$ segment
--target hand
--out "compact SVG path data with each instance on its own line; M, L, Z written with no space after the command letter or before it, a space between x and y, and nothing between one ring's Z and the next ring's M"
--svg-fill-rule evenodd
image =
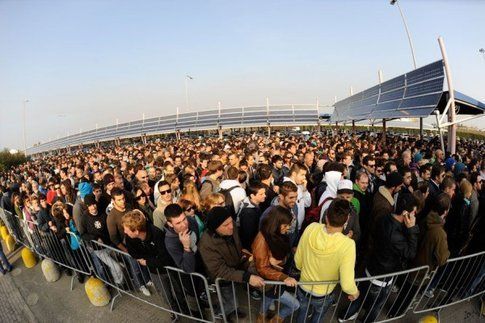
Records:
M275 185L273 187L273 191L277 194L279 194L279 186Z
M263 287L264 285L264 279L256 275L251 275L249 280L249 284L254 287Z
M70 233L71 232L69 227L67 227L65 228L66 232Z
M297 285L297 281L293 278L291 277L289 277L285 279L284 282L286 286L293 287Z
M349 233L346 235L350 238L354 237L353 236L353 230L349 230Z
M307 179L306 178L302 181L302 185L301 183L304 192L307 191Z
M146 260L144 259L137 259L137 261L140 265L145 266L146 266Z
M190 235L188 231L188 229L186 229L186 230L180 233L179 234L179 239L183 246L184 250L190 250L190 246L191 242Z
M348 297L349 301L353 302L354 301L359 297L360 293L358 290L357 293L353 295L348 295Z
M411 228L415 226L416 224L416 219L414 215L406 213L404 216L404 221L405 225L407 228Z

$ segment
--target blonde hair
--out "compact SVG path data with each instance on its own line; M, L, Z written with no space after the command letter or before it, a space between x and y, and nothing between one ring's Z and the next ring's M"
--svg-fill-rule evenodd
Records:
M144 215L140 210L136 209L126 213L122 218L122 225L127 228L131 231L137 231L146 232L146 219Z
M196 187L194 182L190 180L187 180L184 182L182 194L180 198L188 200L194 203L196 207L200 210L201 208L202 203L201 202L201 198L199 192Z
M473 190L472 184L467 180L465 179L463 179L460 184L460 189L465 198L469 199L471 195Z
M208 212L209 211L212 209L212 205L216 204L217 203L219 199L225 200L224 195L220 193L210 193L204 200L202 206L204 211Z

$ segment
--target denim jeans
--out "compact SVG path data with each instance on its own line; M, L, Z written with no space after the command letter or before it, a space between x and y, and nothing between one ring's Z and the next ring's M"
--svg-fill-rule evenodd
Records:
M272 303L277 300L281 303L280 307L276 306L277 314L280 317L284 319L290 315L300 307L299 301L291 294L287 291L284 291L278 299L262 296L264 297L263 301L261 305L261 313L265 314L268 310Z
M10 269L12 265L10 264L3 251L2 245L0 242L0 272L3 274L5 274L6 270L8 270Z
M363 302L364 302L364 306L362 308L366 310L366 314L362 322L374 322L379 314L388 296L391 291L391 283L384 287L378 286L367 281L362 284L362 289L360 292L360 297L355 301L350 304L350 307L339 316L340 318L347 319L351 317L358 312L361 308Z
M97 272L103 280L107 281L108 278L101 263L102 262L108 267L113 278L116 284L123 284L123 274L122 269L118 262L115 261L109 254L109 250L105 249L98 250L93 250L93 263Z
M298 315L297 322L307 322L307 316L310 311L310 306L314 307L313 308L313 313L310 321L308 322L315 323L322 322L329 307L333 304L335 297L333 293L320 297L316 297L298 287L297 292L297 296L300 303L300 310Z

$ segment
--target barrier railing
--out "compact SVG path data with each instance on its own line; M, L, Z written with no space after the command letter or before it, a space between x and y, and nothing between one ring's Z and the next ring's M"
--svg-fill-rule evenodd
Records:
M410 288L407 282L421 287L426 277L429 267L425 266L390 274L356 279L356 284L361 294L354 302L349 302L345 293L341 290L337 281L317 282L299 282L296 288L288 287L283 282L266 281L264 290L259 293L262 301L258 304L250 298L254 296L254 288L248 285L217 279L216 284L223 316L225 322L234 319L238 321L249 315L249 321L267 322L272 317L276 316L280 319L288 319L292 322L315 322L332 321L337 318L347 320L355 320L359 317L366 322L384 322L398 319L404 317L411 305L411 301L415 298L417 290ZM274 305L274 310L268 311Z
M415 314L439 310L454 305L485 293L485 251L478 253L456 258L450 259L442 266L433 272L414 309Z
M267 281L263 290L259 290L259 299L255 288L245 284L217 279L213 290L204 276L198 273L187 273L179 269L170 267L149 269L127 253L97 241L85 241L73 232L55 232L50 229L41 230L36 222L22 219L0 208L0 216L11 234L16 240L42 257L47 258L59 265L72 270L78 275L94 275L116 291L111 303L111 311L116 300L122 293L176 316L202 322L214 322L221 317L224 322L231 320L265 322L275 315L293 322L316 321L333 321L337 318L352 321L359 319L365 322L385 322L399 319L412 311L416 314L443 309L485 293L485 252L452 259L430 274L429 267L425 266L390 274L355 279L360 295L355 301L349 301L337 282L299 282L296 287L287 287L283 282ZM74 276L71 280L72 291ZM141 285L149 291L141 289Z

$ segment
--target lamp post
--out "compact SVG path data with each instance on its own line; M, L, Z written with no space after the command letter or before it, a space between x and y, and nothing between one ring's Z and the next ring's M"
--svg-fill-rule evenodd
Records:
M390 4L393 5L397 5L398 8L403 22L404 26L408 39L411 51L413 62L414 69L418 68L417 67L415 52L412 40L406 21L404 14L399 4L398 0L390 0ZM420 137L422 140L423 136L423 119L421 116L420 121Z
M188 86L188 82L189 80L193 80L193 77L189 76L191 75L186 75L185 78L185 88L186 104L186 108L188 111L189 107L189 101Z
M30 103L29 99L24 99L23 102L23 139L24 153L26 156L26 151L27 147L26 142L26 105L29 101Z
M483 59L485 60L485 49L483 48L481 48L478 50L480 54L482 54Z

